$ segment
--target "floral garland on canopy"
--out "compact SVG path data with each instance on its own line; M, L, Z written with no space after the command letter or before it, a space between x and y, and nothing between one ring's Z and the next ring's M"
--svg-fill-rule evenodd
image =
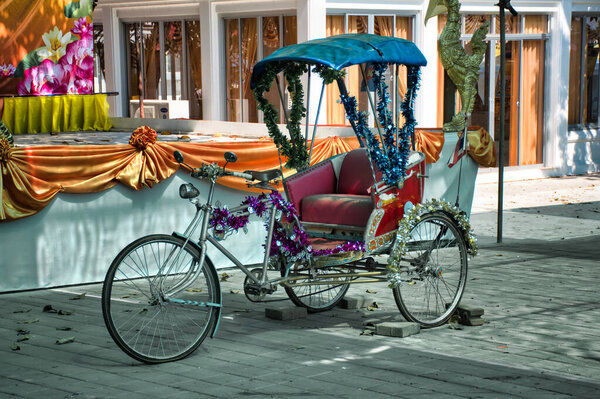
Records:
M478 251L475 237L467 215L456 206L446 201L433 199L423 204L416 204L400 221L396 236L396 243L393 248L388 260L387 272L387 278L392 288L397 286L403 281L401 277L401 272L398 265L406 253L411 231L420 221L425 214L439 211L443 212L455 220L465 240L467 248L467 253L471 256L475 256Z
M357 251L365 251L364 243L358 241L354 242L347 242L331 249L315 250L311 246L306 232L296 223L291 222L284 225L279 220L275 220L270 250L270 256L276 256L281 255L285 257L288 263L293 263L299 261L307 261L313 256L324 256L333 255L344 252ZM292 221L297 219L297 213L292 203L284 200L279 192L272 192L268 194L264 193L257 197L249 196L241 203L247 207L248 214L254 214L262 218L266 218L265 225L269 229L269 208L267 204L273 205L282 216L280 220ZM214 236L219 239L223 239L228 235L241 229L246 233L250 215L240 215L232 214L227 207L216 207L209 221L209 226L213 228Z

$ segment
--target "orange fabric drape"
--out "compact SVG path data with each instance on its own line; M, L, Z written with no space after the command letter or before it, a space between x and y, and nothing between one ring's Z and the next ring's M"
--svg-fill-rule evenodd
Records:
M33 215L43 209L58 192L77 193L91 193L105 190L119 183L138 190L161 182L173 175L179 166L172 157L173 151L178 150L182 153L187 163L196 167L204 163L214 163L223 164L223 152L235 151L240 161L227 167L233 170L267 170L279 167L279 159L274 144L266 139L248 142L208 143L197 144L189 143L157 142L140 151L131 145L46 146L4 149L0 157L1 202L0 221L5 222ZM359 147L357 137L328 137L315 140L311 164L315 164L335 155L343 153ZM444 143L443 134L420 130L416 132L417 148L426 154L428 163L437 160ZM237 189L251 191L241 179L230 177L218 180L220 184ZM284 170L285 177L292 174L294 170Z

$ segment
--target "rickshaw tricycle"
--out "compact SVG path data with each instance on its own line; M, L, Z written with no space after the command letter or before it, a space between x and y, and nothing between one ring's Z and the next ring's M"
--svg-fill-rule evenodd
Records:
M339 303L352 283L388 282L400 311L405 318L426 328L444 324L455 311L465 288L468 255L473 253L473 240L465 223L465 217L456 206L439 200L421 204L425 179L425 156L415 149L413 105L419 81L419 69L427 62L413 42L402 39L363 34L328 37L282 48L255 65L252 77L252 87L270 133L289 169L296 169L297 173L282 179L282 169L236 172L214 164L193 168L188 166L180 153L174 154L176 160L190 169L192 177L205 179L211 184L206 200L199 201L199 190L190 183L180 186L180 196L190 200L198 211L184 233L145 236L131 243L118 254L107 272L102 295L103 314L108 330L118 346L135 359L149 363L157 363L180 359L192 353L208 335L214 336L219 323L222 303L218 274L205 249L210 242L245 273L244 292L251 301L261 301L281 286L295 305L306 307L309 312L326 311ZM315 135L309 142L308 121L304 138L300 126L301 119L309 120L303 101L301 75L318 75L323 82L322 97L326 84L337 83L346 115L361 144L360 148L309 166ZM257 265L244 265L220 243L230 234L245 228L251 216L264 218L266 229L264 262ZM368 114L357 109L357 100L346 91L343 69L353 65L371 70L376 100L368 96L375 120L369 121ZM264 190L263 194L248 197L237 207L216 206L213 197L215 183L222 176L235 176L247 180L250 186ZM293 101L291 111L285 115L290 138L279 132L277 109L266 100L265 94L283 74ZM400 64L406 69L406 92L401 102L398 97L399 90L395 86L393 100L388 93L388 82L397 85ZM285 190L286 200L273 185L281 179ZM226 165L237 160L235 153L226 152Z

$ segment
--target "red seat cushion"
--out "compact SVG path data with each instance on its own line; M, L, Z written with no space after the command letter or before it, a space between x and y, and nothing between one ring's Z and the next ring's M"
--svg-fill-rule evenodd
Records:
M334 193L336 185L335 173L331 161L328 160L309 169L292 176L285 181L285 187L288 198L288 200L294 204L296 210L302 215L302 211L300 206L302 199L310 195Z
M365 148L359 148L348 153L344 158L340 169L337 186L337 193L342 194L370 195L368 190L374 183L372 171L367 153ZM381 180L382 173L375 167L377 180Z
M301 207L302 221L309 222L365 227L373 209L373 202L370 196L363 195L341 194L324 194L305 197L301 202Z

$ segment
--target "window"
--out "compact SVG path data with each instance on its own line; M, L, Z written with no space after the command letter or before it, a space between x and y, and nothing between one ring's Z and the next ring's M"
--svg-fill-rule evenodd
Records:
M130 100L190 100L187 109L176 111L171 109L170 116L202 119L201 53L200 30L200 21L176 20L178 21L149 21L137 23L125 23L126 38L128 95Z
M332 36L347 33L369 33L384 36L392 36L412 40L413 36L413 17L407 16L383 15L374 15L326 15L326 36ZM369 109L367 90L372 91L368 84L364 83L360 66L356 65L347 68L346 85L349 94L356 97L359 109ZM339 96L339 91L336 84L327 85L327 124L334 125L348 125L345 115L343 105L338 102ZM406 68L402 65L399 73L398 90L401 100L406 92ZM396 83L392 81L394 74L388 71L386 81L388 87L393 88ZM390 105L395 118L396 114L395 96L390 96L392 100ZM374 117L370 115L370 124L375 125ZM369 71L367 67L365 74L369 80ZM400 126L404 123L400 115Z
M94 57L94 92L99 93L106 92L105 71L104 46L104 38L103 25L95 23L93 27L93 35Z
M267 16L269 17L225 19L226 95L226 104L227 120L241 122L258 122L263 119L257 109L257 105L250 87L250 80L252 69L256 62L271 54L277 49L297 42L297 21L295 16ZM279 80L280 87L274 83L266 97L279 111L281 121L284 116L278 91L285 92L284 82L280 75Z
M506 81L505 104L505 154L504 164L508 166L539 164L543 162L544 99L546 43L548 28L548 17L544 15L506 15L506 58L505 73ZM462 39L468 54L470 50L469 42L476 29L487 20L491 20L491 27L487 39L487 49L480 68L479 78L476 83L477 92L474 106L469 122L469 126L480 126L494 133L494 140L500 141L500 63L499 20L498 16L480 15L464 15L463 20L463 28ZM439 69L438 122L439 126L448 121L460 107L460 100L455 87L439 63ZM445 18L438 18L438 28L440 33L445 25Z
M570 126L585 125L599 125L600 93L600 81L599 77L600 63L599 55L600 51L600 18L596 16L574 16L571 21L570 65L569 78L568 121Z

